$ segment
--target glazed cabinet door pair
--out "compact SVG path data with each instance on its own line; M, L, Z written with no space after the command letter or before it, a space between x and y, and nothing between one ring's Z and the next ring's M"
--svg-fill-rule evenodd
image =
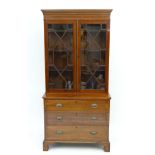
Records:
M80 20L73 20L65 21L63 20L55 21L45 21L45 45L46 51L45 49L46 67L46 91L49 92L97 92L108 92L108 71L109 43L108 45L109 39L109 32L107 27L107 23L102 21Z

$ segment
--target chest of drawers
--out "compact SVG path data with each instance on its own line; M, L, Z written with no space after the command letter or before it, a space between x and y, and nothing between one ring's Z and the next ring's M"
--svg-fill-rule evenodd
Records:
M86 94L82 97L81 95L80 97L76 96L69 97L64 100L65 99L58 99L57 100L58 96L54 99L54 97L51 98L47 95L44 96L44 111L45 131L44 150L48 150L49 146L49 144L58 143L56 142L71 143L97 143L102 144L105 151L109 151L110 149L109 136L109 117L110 101L110 97L108 96L101 97L104 99L99 99L94 97L95 95L92 97L86 100ZM63 98L64 97L60 97L58 98Z

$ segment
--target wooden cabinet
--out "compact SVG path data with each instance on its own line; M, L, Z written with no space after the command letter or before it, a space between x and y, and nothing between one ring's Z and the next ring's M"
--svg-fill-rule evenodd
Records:
M110 14L112 10L42 10L44 17L45 54L45 77L46 91L43 97L44 101L44 111L45 135L43 145L43 150L47 151L49 147L49 144L60 142L65 143L98 143L102 144L105 151L110 151L109 134L109 121L110 99L108 88L109 70L109 50L110 28Z

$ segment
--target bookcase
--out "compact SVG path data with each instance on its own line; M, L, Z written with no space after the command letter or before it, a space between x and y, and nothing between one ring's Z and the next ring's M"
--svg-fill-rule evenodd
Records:
M107 152L110 151L109 132L109 122L110 98L108 86L109 82L109 54L110 32L110 15L112 10L107 9L105 10L42 10L44 17L44 33L45 55L45 79L46 91L43 97L44 103L44 123L45 129L43 147L44 152L48 150L50 144L59 143L98 143L103 145L103 149Z

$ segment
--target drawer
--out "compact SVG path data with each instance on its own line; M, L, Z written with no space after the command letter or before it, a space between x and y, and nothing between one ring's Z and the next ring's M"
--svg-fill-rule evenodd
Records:
M44 103L46 103L45 106L45 110L49 110L54 111L52 110L57 111L71 111L75 109L76 107L76 101L72 100L48 100Z
M104 126L103 127L101 126L94 127L86 126L50 126L46 127L46 136L45 134L46 140L65 141L63 140L70 141L90 141L88 140L95 141L104 141L108 140L108 127Z
M47 111L46 114L46 119L47 125L107 125L108 123L108 113L97 113L81 112L78 113L74 112L59 112L51 111Z
M78 101L72 100L47 100L45 106L45 110L48 111L48 110L55 111L82 111L99 112L108 112L109 110L109 105L108 101L100 100L91 100L87 101L83 100L76 100Z
M69 125L76 124L77 116L75 112L59 112L51 111L47 111L46 114L46 121L47 125L65 125L65 124Z
M77 105L82 107L82 110L86 111L95 112L109 112L109 105L110 105L107 101L101 100L92 100L88 101L84 100L79 100L78 102L77 100Z
M86 112L80 112L82 113L78 113L77 116L77 124L82 125L90 125L88 126L95 125L108 125L108 113L94 113L96 112L92 113Z

